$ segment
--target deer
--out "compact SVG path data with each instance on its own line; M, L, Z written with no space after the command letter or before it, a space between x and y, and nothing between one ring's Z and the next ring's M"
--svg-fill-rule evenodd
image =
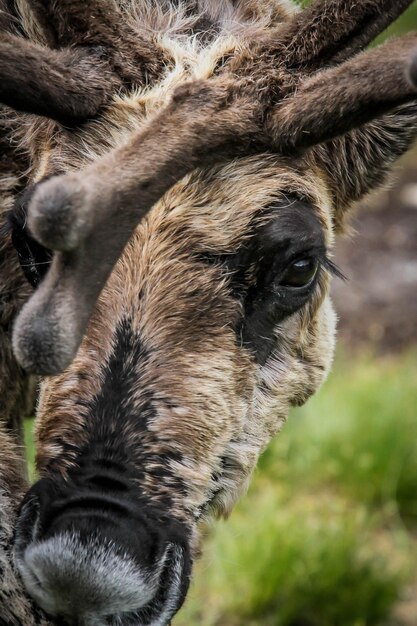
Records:
M369 49L368 45L410 6L412 0L314 0L302 10L291 0L2 0L0 19L1 184L0 257L2 352L0 458L1 535L0 548L0 613L3 623L33 626L65 623L81 626L167 626L185 601L203 525L213 517L227 517L246 488L261 453L283 426L292 407L302 405L321 386L332 365L336 320L329 296L330 276L341 274L331 259L334 240L357 202L385 182L398 159L411 147L417 135L417 36L413 33ZM40 377L36 416L37 481L30 487L25 479L20 421L34 375Z

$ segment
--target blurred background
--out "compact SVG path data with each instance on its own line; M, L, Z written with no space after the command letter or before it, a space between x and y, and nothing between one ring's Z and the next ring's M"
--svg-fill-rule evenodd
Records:
M352 236L338 241L336 261L350 280L334 283L333 298L339 314L339 345L333 372L321 392L301 410L294 411L287 425L262 458L248 494L227 522L216 523L207 533L202 560L197 564L195 578L186 606L174 622L174 626L417 626L417 205L417 151L399 166L392 190L377 194L360 209L352 221ZM386 36L417 28L417 1L413 6Z

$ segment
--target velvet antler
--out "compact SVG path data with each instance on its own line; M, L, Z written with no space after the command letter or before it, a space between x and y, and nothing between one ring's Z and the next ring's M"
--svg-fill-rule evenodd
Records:
M73 124L95 115L120 83L102 58L99 50L72 50L54 51L45 49L30 43L17 37L2 35L0 43L0 98L3 103L20 111L46 116L65 124ZM21 77L25 77L24 83Z
M233 59L219 75L207 81L192 83L178 89L171 103L144 129L132 136L128 144L77 173L51 179L38 187L29 210L29 226L39 241L57 252L48 276L24 309L15 326L14 345L19 361L27 369L45 374L57 373L69 364L79 346L97 297L122 250L139 221L166 190L194 168L209 165L222 159L267 149L285 152L307 148L349 131L416 97L415 89L406 77L408 58L417 41L417 36L406 37L346 60L355 54L411 4L411 0L317 0L310 8L295 16L288 26L257 42Z
M33 43L22 37L3 32L0 36L0 101L20 111L46 116L68 125L75 124L95 115L119 87L142 84L162 71L165 61L161 50L150 41L143 40L126 25L113 0L98 0L86 2L67 0L36 0L30 4L30 9L35 12L39 24L43 26L45 37L51 47L46 47Z
M55 46L60 48L78 46L98 46L105 50L110 67L117 76L122 79L124 84L133 85L142 84L146 81L159 76L164 67L166 60L164 53L151 39L144 39L128 25L114 0L44 0L34 0L32 5L40 21L47 24L49 29L49 38L54 40Z
M406 69L410 56L417 44L417 34L412 34L356 56L340 65L320 72L302 83L296 93L277 106L271 115L269 125L274 140L279 148L285 151L313 146L345 133L374 119L394 108L416 97L416 91L407 78Z
M277 51L285 45L287 57L287 67L303 67L309 70L313 70L322 68L329 64L337 64L351 57L365 48L412 4L412 0L324 0L312 3L306 9L297 15L283 37L278 39Z

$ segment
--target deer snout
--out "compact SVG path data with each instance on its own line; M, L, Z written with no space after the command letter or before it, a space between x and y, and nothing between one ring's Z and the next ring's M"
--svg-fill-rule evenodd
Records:
M150 525L129 504L121 501L116 504L115 498L91 493L78 494L77 498L53 490L54 498L45 497L39 488L49 488L48 481L41 480L29 494L22 507L18 522L15 543L16 563L26 589L38 605L48 614L71 626L132 626L166 626L180 607L187 591L191 566L188 547L176 537L168 537L164 528L159 529L156 522Z

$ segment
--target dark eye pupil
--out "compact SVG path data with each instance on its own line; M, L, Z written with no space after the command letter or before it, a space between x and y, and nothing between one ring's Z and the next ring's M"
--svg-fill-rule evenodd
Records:
M280 282L282 286L298 288L307 286L311 283L316 275L318 268L318 263L317 259L311 258L304 258L306 259L301 259L294 262L288 267Z

